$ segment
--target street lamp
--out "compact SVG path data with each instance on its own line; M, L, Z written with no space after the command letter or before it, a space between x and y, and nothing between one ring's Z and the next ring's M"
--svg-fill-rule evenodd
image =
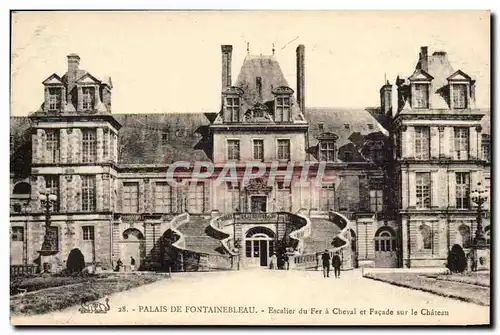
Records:
M473 243L476 248L484 248L486 245L486 240L482 223L482 208L484 204L488 198L488 191L483 188L479 182L476 189L471 192L470 196L472 201L477 204L477 217L476 215L477 227Z
M49 254L54 251L54 247L52 241L53 243L51 236L49 236L49 229L51 225L50 218L51 218L50 213L54 208L57 200L57 195L49 193L41 194L39 198L45 213L45 232L44 239L42 244L41 255L45 255Z

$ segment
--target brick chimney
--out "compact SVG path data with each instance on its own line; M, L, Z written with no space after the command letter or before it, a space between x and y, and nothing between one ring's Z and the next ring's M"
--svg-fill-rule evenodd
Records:
M68 96L67 101L70 102L74 99L71 98L72 91L75 86L75 85L77 78L79 68L80 58L77 54L73 53L68 55L67 56L68 69L67 72L67 81L68 85L67 90L67 94Z
M302 44L297 47L296 51L297 71L297 102L301 111L304 116L305 114L305 64L304 66L305 48Z
M232 85L231 76L231 69L232 49L233 49L232 45L221 45L222 55L222 90Z
M427 72L428 70L428 47L426 46L421 46L420 56L419 54L420 67L423 71Z

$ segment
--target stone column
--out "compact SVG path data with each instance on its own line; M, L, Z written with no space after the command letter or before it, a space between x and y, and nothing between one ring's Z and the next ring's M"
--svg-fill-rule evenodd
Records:
M469 159L474 160L479 158L478 141L478 132L475 126L469 128Z
M97 128L96 133L96 162L98 162L99 163L104 161L103 152L104 136L104 132L103 128Z
M81 86L78 86L77 89L77 98L78 104L77 109L78 111L82 111L83 109L83 91Z
M402 243L401 247L403 262L403 266L404 268L408 268L411 266L410 261L410 255L409 244L408 242L410 237L408 235L408 221L406 217L405 217L403 218L402 219L401 225L402 233Z
M44 89L44 107L43 109L46 113L49 109L49 102L50 94L49 89L50 88L46 87Z
M451 208L456 208L456 180L455 171L448 171L448 186L449 202L448 206Z
M415 171L408 171L409 177L409 186L408 184L409 192L409 207L414 208L416 207L416 187L415 189L416 183L416 175Z
M442 182L439 178L439 174L438 170L434 170L432 171L431 172L431 207L439 208L443 206L442 205L440 199L440 193L444 190L445 190L444 186Z
M433 159L437 159L439 158L440 140L440 133L438 129L438 127L430 127L430 158Z
M415 158L415 128L413 127L407 127L405 139L405 141L403 141L403 148L405 149L406 153L407 154L403 154L404 159L405 158Z
M104 193L104 185L101 174L97 174L95 177L96 183L96 211L100 212L103 211Z
M60 162L63 163L67 163L68 149L68 141L67 130L63 128L64 129L60 129L59 135L60 139Z
M374 220L372 216L368 216L364 217L359 217L356 222L357 226L358 236L357 234L358 246L358 263L359 267L370 267L374 265L374 256L375 258L374 249Z

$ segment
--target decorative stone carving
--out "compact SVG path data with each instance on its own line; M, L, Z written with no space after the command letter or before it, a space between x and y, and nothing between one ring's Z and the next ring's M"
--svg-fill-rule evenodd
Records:
M250 194L267 194L271 192L272 191L272 187L267 185L262 178L259 178L255 179L251 179L249 183L245 188L246 192Z
M273 89L272 88L272 93L276 95L292 95L294 92L294 90L289 87L285 86L280 86Z
M72 175L65 175L65 178L67 182L73 181L72 180Z

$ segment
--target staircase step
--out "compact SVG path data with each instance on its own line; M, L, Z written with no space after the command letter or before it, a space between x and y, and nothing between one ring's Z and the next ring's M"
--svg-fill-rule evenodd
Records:
M312 253L324 251L326 249L332 247L332 242L337 235L341 232L341 228L336 225L332 222L326 219L312 218L311 221L311 235L304 239L304 253Z

